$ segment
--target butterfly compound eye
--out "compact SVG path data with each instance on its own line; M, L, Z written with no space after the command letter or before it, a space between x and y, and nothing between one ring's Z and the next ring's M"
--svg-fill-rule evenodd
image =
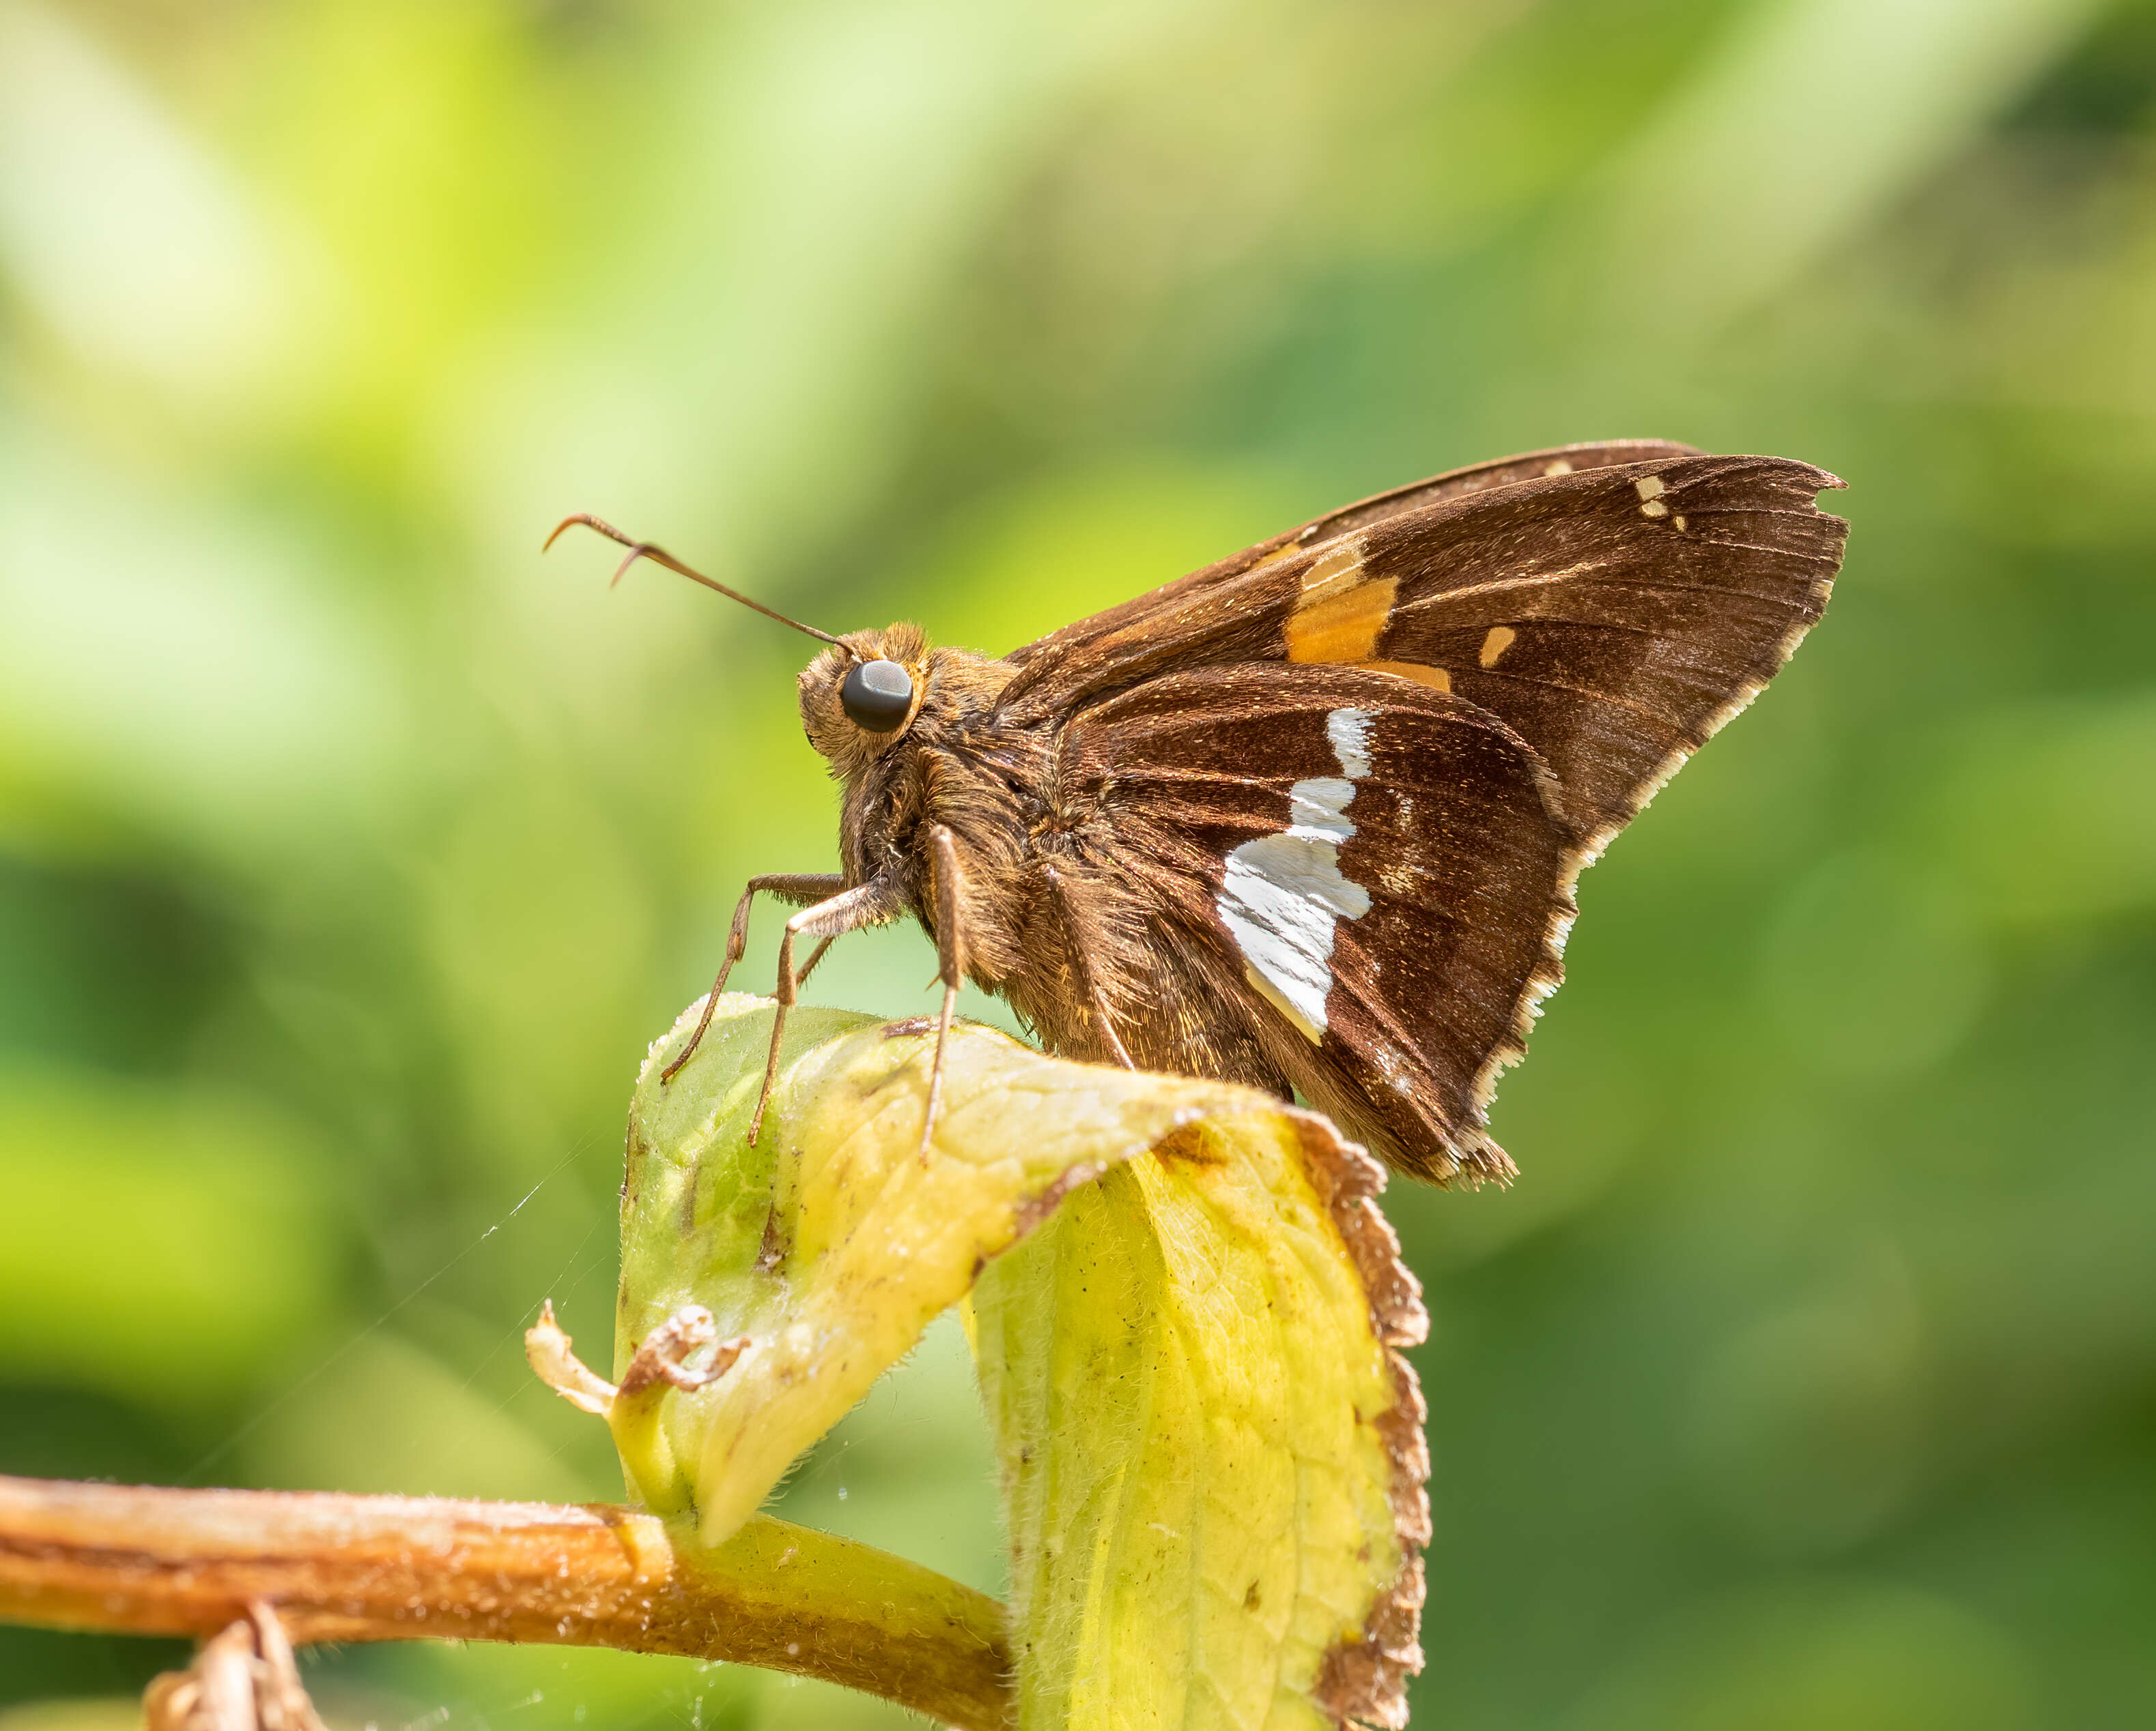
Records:
M901 664L887 659L874 659L856 665L846 676L840 691L841 703L849 718L864 730L879 734L892 732L904 724L911 705L913 686L910 675Z

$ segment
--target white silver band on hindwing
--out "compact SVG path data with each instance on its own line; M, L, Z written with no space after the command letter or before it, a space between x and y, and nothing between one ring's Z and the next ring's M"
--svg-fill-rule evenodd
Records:
M1345 811L1371 770L1370 741L1374 717L1367 710L1346 706L1331 712L1327 723L1327 736L1343 774L1298 781L1289 790L1289 826L1284 832L1243 842L1228 854L1216 902L1218 914L1244 957L1249 982L1316 1043L1327 1027L1326 1004L1332 981L1332 958L1338 919L1361 918L1372 906L1369 892L1344 876L1339 867L1339 847L1357 833Z

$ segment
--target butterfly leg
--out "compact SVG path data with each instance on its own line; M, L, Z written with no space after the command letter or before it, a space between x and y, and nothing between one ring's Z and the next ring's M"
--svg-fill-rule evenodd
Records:
M797 1000L798 979L793 960L793 944L799 936L828 939L889 919L904 906L891 883L879 879L837 894L788 919L782 937L775 990L777 1001L765 1076L750 1128L749 1140L752 1146L760 1134L762 1119L778 1073L782 1038L788 1011Z
M747 926L753 899L761 892L798 904L830 897L843 889L844 879L835 874L765 874L750 878L735 910L724 958L691 1037L684 1049L660 1072L661 1083L670 1082L693 1056L708 1029L716 1002L732 968L744 953ZM810 966L821 955L820 950L811 959Z
M964 977L968 949L963 930L964 880L952 831L939 823L929 833L935 894L938 973L943 989L920 1151L925 1156L929 1150L940 1105L946 1047L959 990Z
M802 965L795 982L798 987L806 983L810 975L835 940L835 935L823 939Z
M1062 909L1064 919L1073 933L1081 935L1071 942L1070 950L1075 969L1083 981L1091 1013L1103 1042L1119 1066L1131 1071L1137 1068L1117 1034L1107 1001L1090 964L1088 954L1090 937L1086 933L1085 905L1066 889L1063 875L1053 864L1043 866L1043 874Z

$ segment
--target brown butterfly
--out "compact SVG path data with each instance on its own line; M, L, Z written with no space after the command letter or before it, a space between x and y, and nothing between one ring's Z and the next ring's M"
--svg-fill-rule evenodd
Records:
M1806 463L1640 441L1571 446L1469 468L1353 504L998 658L933 646L910 623L834 638L773 615L829 644L798 680L805 731L844 786L839 873L756 877L739 902L702 1035L761 892L799 905L782 942L772 1052L800 981L837 935L912 914L936 940L944 991L923 1146L934 1130L943 1044L962 978L1004 996L1052 1052L1298 1092L1399 1169L1433 1180L1508 1179L1515 1169L1485 1127L1492 1088L1560 974L1576 877L1690 754L1758 693L1823 612L1846 531L1814 498L1842 482ZM748 599L590 517L572 517L647 556L746 602ZM824 940L797 976L794 940Z

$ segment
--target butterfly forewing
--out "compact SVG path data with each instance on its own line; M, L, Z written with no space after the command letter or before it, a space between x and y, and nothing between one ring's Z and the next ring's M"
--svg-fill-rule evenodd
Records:
M1694 457L1536 480L1375 526L1355 535L1364 581L1392 590L1372 658L1439 676L1448 689L1498 714L1537 749L1558 780L1569 823L1584 844L1595 848L1635 813L1668 772L1765 684L1821 612L1841 549L1844 525L1815 510L1814 493L1836 482L1821 470L1778 459Z
M1642 805L1664 776L1763 686L1822 612L1846 527L1812 503L1817 490L1841 484L1825 471L1783 458L1712 457L1644 442L1566 448L1488 464L1353 506L1029 646L1005 699L1014 714L1051 714L1088 696L1170 669L1269 659L1365 666L1471 698L1505 720L1542 754L1559 782L1567 822L1590 855ZM1645 450L1663 453L1645 461L1594 461Z
M1529 479L1560 476L1624 463L1697 455L1691 447L1649 440L1576 444L1471 466L1358 501L1015 649L1005 659L1026 669L1004 694L1013 711L1045 714L1089 691L1125 682L1177 651L1209 662L1281 658L1287 653L1281 624L1293 610L1304 586L1294 581L1301 556L1346 534L1407 515L1449 499Z

